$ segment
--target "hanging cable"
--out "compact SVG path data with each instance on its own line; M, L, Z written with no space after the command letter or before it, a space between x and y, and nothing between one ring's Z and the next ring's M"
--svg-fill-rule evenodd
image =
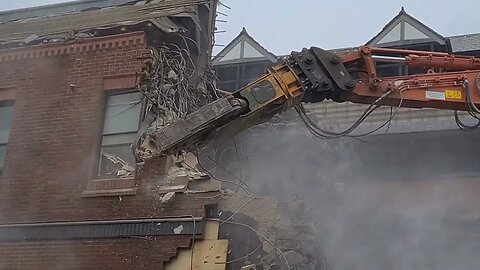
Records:
M367 136L372 134L380 130L387 125L388 125L388 127L387 132L389 128L392 120L396 117L403 104L404 99L402 93L402 91L399 91L400 99L400 101L396 108L395 112L391 111L393 110L393 107L391 107L390 112L390 116L388 120L381 125L375 129L369 132L357 135L351 135L351 137L357 138Z
M381 103L382 101L394 92L394 90L391 90L385 93L368 106L368 107L354 124L345 130L340 132L335 132L323 129L316 124L307 114L305 109L302 104L295 106L295 109L302 120L305 124L308 130L315 136L324 139L331 139L343 137L349 137L357 139L361 137L370 135L376 132L384 127L389 124L398 113L403 104L403 100L402 91L408 88L405 88L399 90L400 96L400 101L394 113L391 113L389 119L384 123L382 125L371 131L363 134L355 135L350 135L366 118L376 110L382 106Z
M480 110L475 104L472 99L472 95L470 86L468 80L464 80L463 85L466 95L466 99L467 111L471 117L477 120L477 124L473 125L468 125L461 121L461 120L456 109L454 113L455 121L458 127L462 130L470 132L475 130L480 127Z
M457 126L462 130L470 132L473 131L479 127L480 127L480 120L478 120L478 123L474 125L468 125L462 122L460 118L459 117L458 112L459 111L455 110L454 115Z

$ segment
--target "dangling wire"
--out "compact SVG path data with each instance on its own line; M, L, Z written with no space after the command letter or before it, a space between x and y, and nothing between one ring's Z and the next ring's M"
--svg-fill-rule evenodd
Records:
M470 132L475 130L480 127L480 111L473 101L472 99L472 95L470 86L468 80L464 80L463 84L466 95L466 99L467 111L471 117L477 120L477 124L473 125L468 125L461 121L457 111L454 112L455 120L457 125L461 130L468 131Z
M306 111L302 104L295 106L295 109L302 120L305 124L308 130L315 136L324 139L333 139L343 137L348 137L358 139L358 138L370 135L376 132L386 126L390 127L391 121L395 118L403 104L403 98L402 93L406 88L399 90L400 96L400 101L394 113L391 111L389 119L381 125L373 130L366 133L361 134L357 135L351 135L352 132L371 114L376 110L382 106L381 103L384 99L391 95L395 90L390 90L378 98L371 104L368 107L354 124L345 130L340 132L336 132L325 130L320 127L308 116Z

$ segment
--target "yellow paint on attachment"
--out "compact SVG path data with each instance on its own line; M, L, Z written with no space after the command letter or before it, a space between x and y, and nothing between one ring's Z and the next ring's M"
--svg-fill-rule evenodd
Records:
M207 240L216 240L218 239L219 227L219 222L217 221L206 221L205 224L204 239Z
M204 240L196 240L193 249L193 261L192 258L192 249L183 250L179 250L176 257L165 265L165 270L184 270L188 269L197 270L225 270L228 250L228 240L218 240L219 225L219 221L206 221L205 223Z
M228 240L201 240L195 242L193 258L193 261L191 260L192 250L182 250L178 252L177 256L165 265L165 270L184 270L188 269L197 270L225 270L228 250Z
M461 100L462 100L462 92L458 90L445 90L445 95L446 99Z
M228 250L228 240L203 240L195 244L193 260L193 270L225 270L226 266L226 262Z

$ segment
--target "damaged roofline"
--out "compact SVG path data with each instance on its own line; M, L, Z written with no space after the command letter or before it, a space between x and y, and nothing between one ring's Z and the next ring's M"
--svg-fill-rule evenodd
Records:
M41 17L55 15L61 13L77 12L85 9L96 8L103 8L111 6L117 6L125 4L130 2L134 2L136 0L75 0L77 1L72 1L60 3L44 5L17 9L2 11L0 11L0 21L6 21L22 19L33 17Z

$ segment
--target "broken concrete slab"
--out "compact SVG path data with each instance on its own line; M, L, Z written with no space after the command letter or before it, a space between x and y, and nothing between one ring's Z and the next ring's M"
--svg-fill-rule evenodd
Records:
M189 177L185 176L182 176L167 180L164 185L160 186L159 187L158 191L161 193L178 192L183 192L187 190L187 187L190 180Z
M174 192L170 192L166 194L162 197L161 202L163 204L169 202L174 198L176 193Z
M197 168L198 163L198 159L197 158L193 153L189 152L188 152L183 155L183 157L182 166L190 168Z
M188 189L186 193L192 193L209 192L220 191L222 188L222 182L217 180L211 179L209 180L198 180L190 181L188 184Z

